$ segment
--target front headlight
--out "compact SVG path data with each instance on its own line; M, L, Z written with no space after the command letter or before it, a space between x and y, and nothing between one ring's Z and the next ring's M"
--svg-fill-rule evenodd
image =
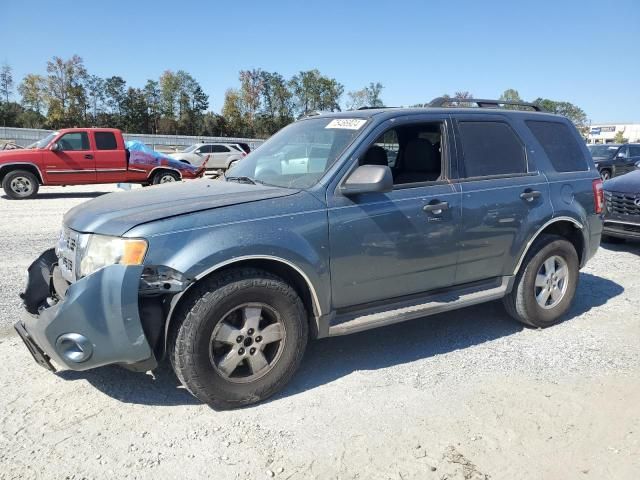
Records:
M131 265L139 265L143 262L148 246L147 241L143 239L135 239L92 234L89 238L81 252L80 265L78 276L80 278L87 276L101 268L114 264Z
M598 162L594 162L596 163L594 164L597 169L599 167L599 163Z

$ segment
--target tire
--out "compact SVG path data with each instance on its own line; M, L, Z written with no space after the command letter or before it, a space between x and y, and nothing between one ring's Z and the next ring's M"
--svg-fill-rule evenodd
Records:
M218 410L230 409L255 403L270 397L285 386L299 367L308 340L308 320L302 301L294 289L281 279L266 272L252 269L241 269L215 276L198 286L180 306L169 332L168 345L171 364L180 381L198 399ZM253 333L250 325L257 325ZM266 341L267 334L271 337L271 342ZM274 330L274 323L281 325ZM272 340L280 334L280 340Z
M626 240L623 238L607 235L603 234L601 237L601 243L620 244L625 243Z
M600 171L600 174L602 181L605 181L611 178L611 171L607 169L602 169L604 170Z
M165 170L161 170L157 172L153 175L152 183L155 185L166 183L171 183L176 182L180 180L180 176L176 173L171 171Z
M510 315L517 320L531 327L545 328L558 323L570 307L573 301L579 280L579 260L574 246L564 238L556 235L542 235L532 245L516 277L512 291L504 299L505 308ZM546 279L547 270L546 261L553 263L553 268L548 269L557 273L557 278L561 277L559 273L565 266L566 274L563 281L551 278L549 285L552 291L556 291L553 286L558 285L557 297L548 294L544 308L536 297L545 300L544 295L540 295L545 287L540 287L542 278L535 282L539 274Z
M15 170L6 174L2 182L2 186L6 194L9 198L18 200L34 198L37 194L39 189L39 182L37 177L32 172L24 170Z

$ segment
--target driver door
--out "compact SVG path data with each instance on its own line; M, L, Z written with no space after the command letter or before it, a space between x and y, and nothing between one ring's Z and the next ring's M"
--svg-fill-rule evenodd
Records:
M416 175L416 181L406 182L402 178L402 161L393 167L394 189L388 193L368 193L351 196L341 195L338 184L327 200L329 205L328 213L331 260L332 304L337 310L448 287L454 284L457 261L457 240L461 211L461 194L458 186L448 181L453 149L450 121L446 116L421 115L412 121L410 117L395 120L376 130L356 154L354 159L365 165L369 148L385 148L388 165L396 162L396 145L387 148L386 139L390 131L403 129L414 132L414 141L419 139L421 128L434 131L440 126L442 134L441 175L427 180ZM400 141L399 154L407 156L409 142ZM419 166L421 155L412 155L412 163Z
M57 151L49 150L45 151L44 158L45 172L48 184L63 185L91 184L96 182L96 173L94 151L91 146L88 133L83 131L64 133L55 140L59 148Z

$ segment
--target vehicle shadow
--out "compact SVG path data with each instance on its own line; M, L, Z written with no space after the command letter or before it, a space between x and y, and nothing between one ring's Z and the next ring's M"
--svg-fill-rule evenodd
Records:
M325 385L355 371L377 370L463 349L501 338L521 331L524 327L507 315L499 301L480 305L346 336L331 338L310 342L300 370L289 385L269 401L274 401ZM58 373L60 377L70 381L85 380L102 392L121 402L148 405L195 405L200 403L182 387L166 361L154 372L154 376L131 372L118 367L105 367L84 372L65 371ZM612 281L587 273L581 273L580 284L576 301L566 317L566 321L604 304L624 291L623 287Z
M609 251L616 252L626 252L635 254L640 256L640 241L634 240L626 240L621 243L614 243L602 242L600 247Z
M71 192L49 193L38 193L36 197L29 199L23 199L20 201L26 201L44 199L55 199L88 198L95 198L112 192L104 191L97 191L95 192ZM13 200L6 195L2 195L1 198L7 200Z

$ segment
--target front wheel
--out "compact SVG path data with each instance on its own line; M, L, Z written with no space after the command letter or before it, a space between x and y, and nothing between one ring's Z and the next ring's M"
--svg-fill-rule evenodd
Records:
M547 327L559 322L561 318L571 306L577 288L579 277L579 260L574 246L568 241L558 235L543 235L535 241L526 257L521 269L516 276L515 283L511 292L505 297L504 302L506 309L510 315L528 326L542 328Z
M6 174L2 182L2 186L7 196L12 199L28 199L33 198L36 196L39 189L39 183L37 177L31 172L24 170L16 170Z
M600 174L602 181L605 181L610 179L611 177L611 173L609 170L605 169L601 171Z
M168 343L172 366L183 385L197 398L217 409L227 409L255 403L272 395L285 386L299 366L306 346L308 335L307 315L301 300L295 290L281 279L266 272L252 269L242 269L212 278L196 288L178 310L171 329Z

